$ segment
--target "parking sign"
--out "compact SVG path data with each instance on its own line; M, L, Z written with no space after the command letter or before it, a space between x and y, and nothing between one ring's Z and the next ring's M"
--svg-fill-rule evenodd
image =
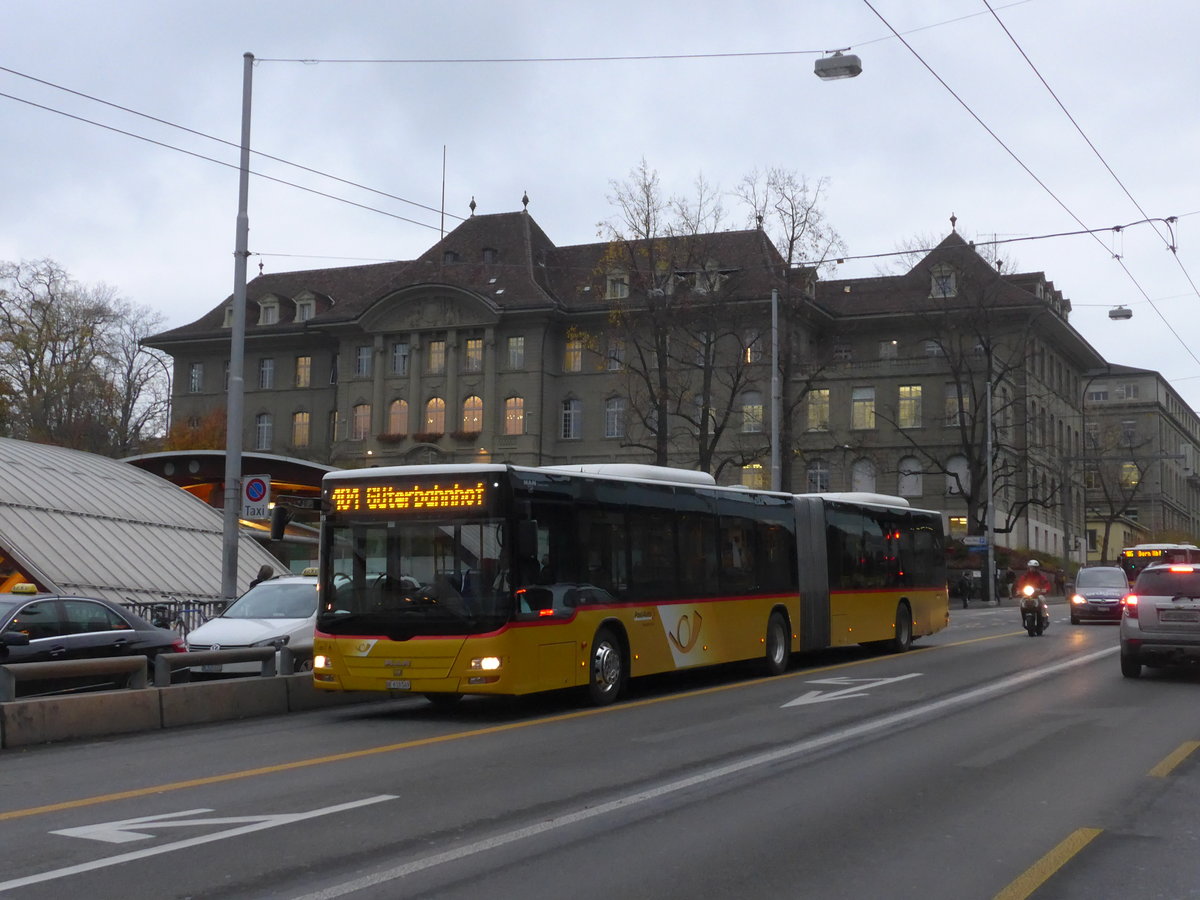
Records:
M247 519L265 519L269 517L270 486L271 480L269 475L244 476L242 487L242 498L243 504L241 517Z

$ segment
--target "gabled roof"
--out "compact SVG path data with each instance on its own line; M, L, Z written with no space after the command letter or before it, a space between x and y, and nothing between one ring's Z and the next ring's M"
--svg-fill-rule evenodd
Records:
M469 217L415 260L261 275L247 283L247 335L292 332L355 321L376 304L401 290L441 286L474 292L502 310L588 309L603 301L605 275L614 260L634 246L602 242L557 248L527 211ZM661 240L677 249L688 242L728 276L722 295L762 299L777 285L785 264L762 230L746 230ZM145 342L158 348L178 341L228 336L224 311L232 302L232 295L194 322L153 336ZM307 292L322 298L315 316L299 324L281 308L280 321L272 325L256 325L255 304L268 296L293 299ZM675 258L690 258L687 252Z
M0 438L0 550L49 591L97 596L119 602L156 602L166 598L207 601L222 598L223 514L169 482L132 465L81 451ZM242 536L238 546L238 588L245 588L264 563L283 573L288 568L250 537Z
M931 277L936 266L947 265L965 277L986 286L988 305L998 307L1016 307L1044 305L1045 301L1036 294L1040 284L1053 294L1053 285L1048 285L1041 273L1001 274L979 255L973 244L966 241L956 232L952 232L922 258L906 273L898 275L823 281L817 283L815 305L837 317L892 315L930 309ZM960 306L972 306L978 303L978 293L963 292L961 301L938 299L939 306L947 310ZM1070 309L1067 302L1059 313L1064 315Z

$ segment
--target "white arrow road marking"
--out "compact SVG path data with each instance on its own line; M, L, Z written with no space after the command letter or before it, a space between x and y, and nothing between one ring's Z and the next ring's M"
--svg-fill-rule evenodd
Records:
M57 830L49 833L115 843L123 843L152 838L154 834L132 829L143 826L151 826L154 831L172 827L207 826L254 823L286 824L294 819L294 814L281 814L239 817L189 819L178 819L174 817L208 813L214 810L202 808L154 816L149 816L79 827Z
M818 703L828 701L861 697L869 695L862 689L877 687L919 676L923 673L912 673L891 678L869 679L856 679L845 677L837 677L809 682L820 684L849 684L850 686L838 691L810 691L800 697L782 705L782 708Z
M159 821L173 816L190 815L209 810L190 810L179 813L125 820L81 828L67 829L53 833L117 842L140 839L149 835L126 832L120 837L122 826L144 825L151 824L155 829L167 826L222 824L237 822L250 822L238 827L154 847L146 848L21 878L0 882L0 892L66 877L170 852L283 825L349 810L398 798L394 795L378 795L365 799L298 813L248 817L205 819L173 822Z

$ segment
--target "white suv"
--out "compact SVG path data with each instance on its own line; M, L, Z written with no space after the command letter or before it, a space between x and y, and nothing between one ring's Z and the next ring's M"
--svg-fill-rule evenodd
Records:
M1133 591L1123 598L1120 628L1120 657L1122 674L1130 679L1140 677L1142 666L1169 666L1200 663L1200 565L1182 564L1156 564L1148 567L1138 576Z

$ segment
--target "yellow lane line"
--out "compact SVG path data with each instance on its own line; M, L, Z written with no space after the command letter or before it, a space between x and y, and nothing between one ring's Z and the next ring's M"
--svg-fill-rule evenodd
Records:
M782 675L734 682L691 691L620 703L614 706L582 710L541 718L329 755L134 789L0 813L0 821L4 821L135 798L295 770L505 732L533 726L563 722L588 716L639 708L655 704L743 688L787 678L807 677L811 675L893 658L876 656L822 667L805 669ZM911 656L933 651L1012 635L999 635L989 638L976 638L934 647L915 648L904 655Z
M1150 770L1147 775L1154 777L1166 777L1178 765L1200 746L1200 741L1190 741L1183 744Z
M1089 843L1101 833L1101 829L1080 827L1039 860L1017 879L995 896L994 900L1026 900L1054 874Z

